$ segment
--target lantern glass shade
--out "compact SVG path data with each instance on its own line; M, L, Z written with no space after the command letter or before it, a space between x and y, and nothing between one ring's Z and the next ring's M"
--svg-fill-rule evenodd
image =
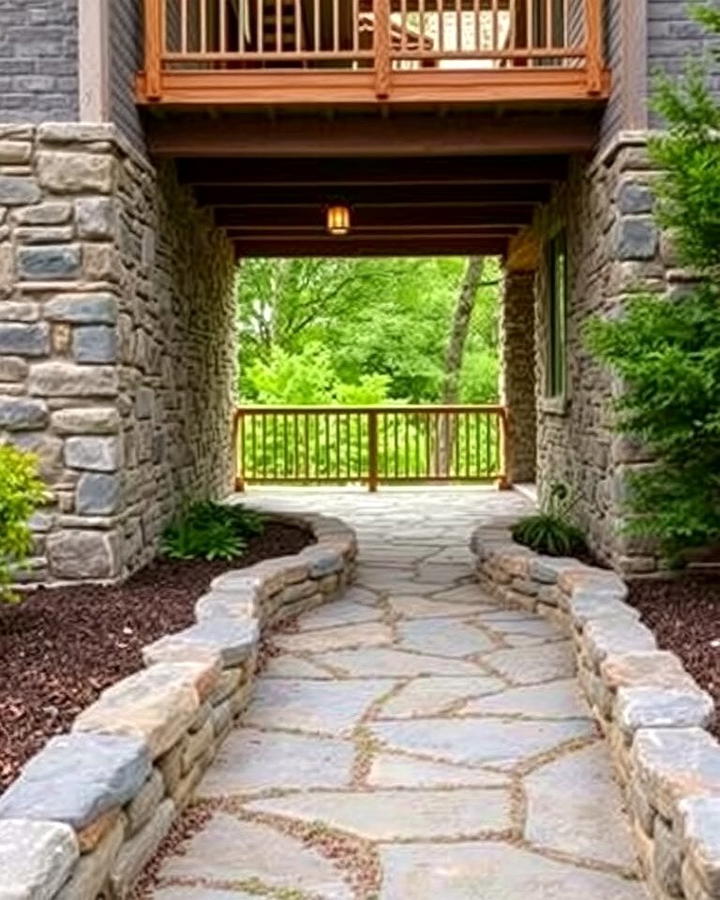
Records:
M350 211L348 207L344 205L334 205L327 208L326 224L328 232L333 235L347 235L350 229Z

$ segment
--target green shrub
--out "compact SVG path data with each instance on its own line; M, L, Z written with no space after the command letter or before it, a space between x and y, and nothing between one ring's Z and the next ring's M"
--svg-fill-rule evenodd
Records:
M10 588L14 573L23 566L32 550L33 536L28 524L32 515L47 499L46 489L38 474L38 462L35 456L6 444L0 444L0 601L17 601L17 596Z
M551 487L546 501L543 502L541 512L521 519L511 530L512 537L517 543L549 556L573 556L585 553L588 548L582 531L569 519L570 512L576 501L565 484L555 483Z
M227 505L209 501L200 501L192 504L167 526L164 532L161 550L164 555L171 559L186 560L203 558L207 560L223 559L228 560L241 556L246 549L248 538L262 533L264 526L263 517L258 513L239 505Z
M627 301L624 315L612 321L592 321L587 338L591 352L621 378L625 390L616 404L616 430L648 448L656 464L633 472L627 481L625 533L654 540L672 565L682 565L686 551L720 541L720 137L720 106L707 86L707 78L700 66L694 64L682 79L660 79L657 104L670 129L651 144L651 156L664 174L658 179L656 220L670 232L682 265L698 273L700 280L677 297L637 294ZM710 6L699 8L698 19L720 33L720 12Z

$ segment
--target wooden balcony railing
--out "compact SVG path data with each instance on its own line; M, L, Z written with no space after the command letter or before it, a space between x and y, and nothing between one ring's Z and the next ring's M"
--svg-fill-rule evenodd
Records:
M147 103L363 102L390 99L394 101L586 99L606 94L607 80L602 57L602 0L145 0L145 63L138 77L138 100Z
M499 406L399 406L395 407L250 407L237 409L234 424L234 446L237 490L242 490L246 484L270 483L287 484L362 483L374 491L381 484L448 482L495 482L504 487L506 483L506 410Z

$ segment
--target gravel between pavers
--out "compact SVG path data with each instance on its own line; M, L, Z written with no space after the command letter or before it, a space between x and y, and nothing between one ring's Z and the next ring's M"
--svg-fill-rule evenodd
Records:
M41 748L50 737L68 730L75 717L95 700L106 687L143 667L141 649L145 644L194 624L193 610L196 599L206 591L212 579L227 570L248 566L261 560L298 552L313 541L308 532L294 526L269 522L262 536L251 540L246 555L233 561L155 562L121 586L107 587L90 585L33 591L20 606L0 605L0 659L3 665L0 680L0 792L6 788L26 761Z
M630 583L628 602L641 611L643 621L655 634L659 647L675 652L680 657L686 669L713 698L716 706L716 713L708 729L720 739L720 575L684 573L667 580L638 580Z

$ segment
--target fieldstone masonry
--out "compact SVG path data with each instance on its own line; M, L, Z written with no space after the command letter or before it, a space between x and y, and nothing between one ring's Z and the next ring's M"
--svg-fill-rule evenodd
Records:
M514 271L506 271L501 310L501 346L502 350L501 401L508 409L509 435L507 458L508 478L511 483L534 482L536 477L537 432L536 413L534 306L534 272Z
M110 125L45 124L0 126L0 438L37 453L53 500L33 521L38 544L27 581L117 580L152 559L163 524L186 497L223 495L231 489L230 423L235 373L233 259L227 240L177 183L171 166L157 171L131 149Z
M568 182L558 189L552 202L539 213L533 228L540 237L564 225L568 236L569 300L567 328L568 396L550 401L543 396L547 367L547 321L545 260L541 260L536 283L536 366L538 434L538 477L545 484L559 479L572 485L580 497L575 510L597 555L627 575L650 573L659 567L654 547L639 539L622 536L623 502L627 473L635 466L646 464L650 459L647 451L612 433L612 398L623 387L595 362L585 347L584 330L592 316L617 316L629 294L642 290L674 295L686 285L690 276L678 268L668 237L660 233L651 215L653 200L650 184L656 175L648 159L645 133L623 134L589 165L580 160L573 161Z

